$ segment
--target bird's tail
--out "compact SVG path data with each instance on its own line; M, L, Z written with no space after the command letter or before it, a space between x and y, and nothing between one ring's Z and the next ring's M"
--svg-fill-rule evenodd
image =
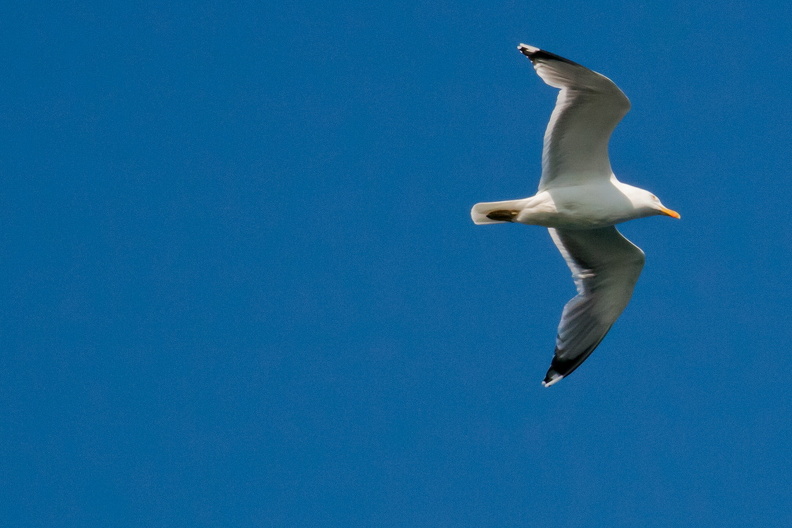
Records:
M490 224L508 222L512 222L523 207L524 199L513 200L494 202L484 202L475 204L471 211L471 218L475 224Z

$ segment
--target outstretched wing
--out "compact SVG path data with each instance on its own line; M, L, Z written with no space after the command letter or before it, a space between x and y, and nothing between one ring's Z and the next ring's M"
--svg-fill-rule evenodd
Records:
M558 330L554 357L544 382L544 386L550 386L571 373L593 352L627 305L644 264L645 259L643 251L624 237L614 226L591 230L548 229L552 238L571 270L578 290L578 295L569 301L564 308Z
M531 60L538 75L549 85L561 89L545 133L542 162L542 175L539 186L540 192L547 188L574 185L600 178L609 179L612 173L608 155L608 144L612 131L630 108L630 102L621 90L608 78L567 59L526 44L521 44L517 48Z

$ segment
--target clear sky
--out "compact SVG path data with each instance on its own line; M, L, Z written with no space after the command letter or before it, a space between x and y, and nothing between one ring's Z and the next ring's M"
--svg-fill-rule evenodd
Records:
M791 318L790 140L792 136L791 8L783 1L651 2L621 0L554 2L297 2L9 2L2 8L0 105L2 276L0 280L0 517L5 527L477 526L482 527L791 526L792 522ZM574 374L548 390L542 387L562 306L575 293L570 273L544 229L515 225L473 226L468 213L473 203L533 195L539 178L542 135L556 96L515 48L520 41L536 45L602 72L621 86L634 105L611 140L611 163L622 181L650 189L683 219L657 217L626 223L621 231L647 252L647 263L630 305L596 352Z

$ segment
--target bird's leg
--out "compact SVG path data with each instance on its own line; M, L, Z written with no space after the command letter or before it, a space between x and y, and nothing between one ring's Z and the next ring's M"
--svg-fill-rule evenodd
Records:
M519 212L514 210L497 210L489 212L486 216L490 219L497 221L502 221L513 222Z

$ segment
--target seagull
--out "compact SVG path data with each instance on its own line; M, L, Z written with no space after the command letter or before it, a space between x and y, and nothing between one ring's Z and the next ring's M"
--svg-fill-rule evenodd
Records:
M600 343L627 305L645 261L644 252L621 234L614 225L625 221L656 215L680 218L679 213L665 207L655 195L646 190L620 182L612 171L608 154L608 143L613 130L630 108L630 101L612 80L579 64L533 46L520 44L517 49L530 59L538 75L546 84L560 90L544 136L541 176L537 193L532 197L516 200L479 203L473 206L471 216L474 224L492 224L510 222L547 227L551 237L572 272L578 294L565 305L558 328L554 356L543 383L545 387L551 386L570 374L586 360Z

